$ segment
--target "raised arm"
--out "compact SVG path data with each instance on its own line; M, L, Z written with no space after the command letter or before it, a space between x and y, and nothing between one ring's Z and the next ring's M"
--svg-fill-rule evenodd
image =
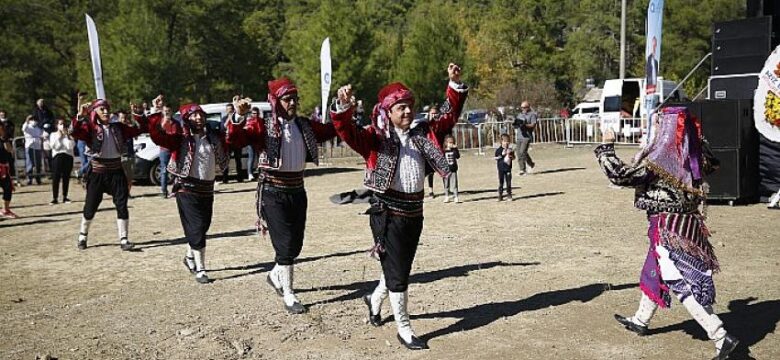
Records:
M366 159L370 156L372 150L377 150L379 142L377 138L379 135L374 132L372 127L367 130L357 126L352 119L352 115L354 108L351 85L341 87L338 91L338 97L330 112L332 122L337 135L353 149Z
M154 143L164 148L171 150L175 150L180 148L183 138L183 131L181 125L177 122L171 119L169 120L164 119L162 112L157 112L147 116L150 137Z
M594 151L600 166L611 183L620 186L636 187L647 183L652 179L652 175L643 164L628 165L618 158L614 149L614 144L610 143L606 143L598 146Z
M79 111L77 115L71 120L71 124L69 130L74 139L83 141L88 142L90 141L90 132L88 111L89 105L88 103L83 104L80 103Z
M334 125L332 122L324 124L315 120L308 120L309 121L318 143L321 142L332 139L337 136Z
M226 144L231 148L235 150L240 149L250 144L254 149L259 150L265 149L266 143L266 134L265 123L261 117L254 117L246 116L251 107L251 98L240 99L235 96L233 100L234 107L237 112L235 120L230 119L226 119L225 124L225 134Z
M461 74L461 67L451 62L448 66L449 83L446 92L446 102L441 106L440 110L442 114L438 121L431 122L430 126L432 131L440 138L450 133L457 122L462 110L468 95L468 87L462 83L460 78Z

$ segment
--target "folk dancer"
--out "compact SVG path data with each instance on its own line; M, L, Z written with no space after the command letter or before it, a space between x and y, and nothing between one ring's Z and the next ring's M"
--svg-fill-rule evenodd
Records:
M271 118L245 117L251 105L251 99L234 99L238 113L237 122L227 122L227 142L233 148L239 149L248 145L253 146L258 158L258 183L256 195L257 223L258 230L264 235L269 232L275 255L275 265L266 280L282 298L286 310L292 314L303 314L306 310L293 292L294 261L302 252L308 200L304 184L304 171L307 161L319 165L318 143L336 137L333 124L322 124L298 115L299 96L297 88L291 80L284 77L268 82L269 93L268 97L272 110Z
M663 308L670 306L670 292L674 294L692 316L704 329L715 344L716 352L715 359L726 359L735 348L739 340L726 332L720 319L713 311L711 306L715 300L715 288L712 275L720 269L712 246L708 239L710 233L704 223L705 217L698 207L703 204L707 189L702 177L712 170L712 158L702 146L701 123L683 107L667 107L654 117L655 135L635 157L632 165L626 164L616 156L614 148L614 133L610 131L605 135L605 142L594 150L601 167L614 185L635 187L635 206L647 212L649 223L648 233L650 244L640 279L642 294L638 309L632 317L615 316L616 320L629 330L642 335L646 334L650 320L659 306Z
M219 129L211 129L206 126L206 114L198 104L189 104L181 106L179 110L181 119L180 123L163 114L162 95L153 100L153 112L149 117L149 130L152 140L161 147L171 150L171 160L166 169L173 177L172 192L175 196L182 226L188 246L183 262L198 283L204 284L209 282L205 267L206 236L212 220L213 212L215 176L218 167L220 171L228 166L228 151L224 133Z
M80 105L80 114L72 119L70 129L73 137L86 143L86 153L90 158L90 164L85 176L86 182L86 197L77 245L78 249L82 250L86 249L89 229L95 214L103 198L104 193L112 196L117 213L117 220L118 236L121 249L125 251L131 250L134 245L128 240L128 228L129 216L127 205L129 194L128 180L122 168L121 157L126 151L126 139L132 138L147 131L146 120L139 116L137 126L133 126L123 123L110 121L110 106L107 100L98 99L89 104Z
M449 166L437 141L454 127L467 96L467 87L460 82L460 67L450 63L448 70L450 80L446 93L447 100L440 109L442 114L438 121L413 123L415 100L410 90L401 83L392 83L380 90L373 114L373 125L365 129L355 126L351 119L355 103L350 85L340 88L334 110L331 114L337 133L347 144L366 159L364 186L374 191L370 213L370 224L375 244L370 252L381 262L382 272L378 285L373 292L362 297L369 310L369 321L374 326L381 326L381 306L388 293L398 331L397 337L404 346L413 350L428 348L427 343L417 337L412 329L407 309L409 276L423 226L423 207L426 164L434 171L445 177L449 174Z

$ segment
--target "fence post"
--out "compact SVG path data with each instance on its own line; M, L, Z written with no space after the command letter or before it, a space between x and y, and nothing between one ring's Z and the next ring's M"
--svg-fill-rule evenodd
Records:
M571 136L571 127L570 118L566 118L564 119L565 131L566 143L566 147L573 147L572 143L571 142L572 137Z
M484 155L483 149L482 132L482 123L478 124L477 123L478 141L478 154L480 155Z

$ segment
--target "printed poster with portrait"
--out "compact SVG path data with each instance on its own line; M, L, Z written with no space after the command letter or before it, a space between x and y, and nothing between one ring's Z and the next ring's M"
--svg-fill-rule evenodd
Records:
M759 76L757 89L754 98L754 115L755 125L758 131L766 138L774 142L780 142L780 45L770 55L765 64Z

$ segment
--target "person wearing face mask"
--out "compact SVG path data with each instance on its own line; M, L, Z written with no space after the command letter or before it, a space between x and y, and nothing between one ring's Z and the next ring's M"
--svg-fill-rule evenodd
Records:
M22 127L25 140L25 156L27 180L27 185L32 185L33 177L39 186L41 181L43 154L43 132L35 118L31 115L29 115Z
M130 251L134 246L129 240L128 235L129 216L127 205L129 195L128 180L122 168L121 155L125 153L126 139L134 137L146 131L146 119L138 116L139 126L135 127L119 122L110 122L110 104L105 99L98 99L89 104L80 105L80 114L71 121L71 134L75 139L85 141L86 145L85 153L90 157L90 164L86 175L86 196L80 230L77 245L78 249L83 250L87 248L88 232L92 221L105 193L111 195L117 212L117 224L120 247L123 251Z
M56 122L57 126L57 130L50 135L49 141L53 156L52 161L52 201L49 203L53 205L58 203L58 199L60 184L62 182L62 203L71 203L68 197L69 182L74 160L73 155L73 150L75 146L75 142L69 133L64 119L58 119Z
M268 118L245 116L251 106L251 99L233 99L239 114L236 120L227 122L227 142L234 148L241 148L247 145L253 146L258 156L258 185L256 194L257 224L258 230L264 235L269 232L275 255L275 265L267 277L267 282L282 299L285 309L292 314L302 314L307 310L293 293L294 262L302 250L308 200L304 184L304 171L307 162L319 163L318 143L335 137L333 124L323 124L298 115L297 111L299 103L298 90L294 83L286 77L268 81L268 98L273 113Z
M158 145L171 150L171 157L167 170L173 177L174 181L172 191L175 195L180 218L185 236L189 246L183 261L189 272L195 275L195 280L202 284L209 283L205 265L206 235L210 226L213 213L215 174L228 166L229 155L224 132L220 129L211 129L205 125L207 115L198 104L187 104L180 107L181 124L157 111L163 107L163 98L161 94L153 100L152 112L148 119L151 139Z
M452 130L467 98L468 87L460 81L461 68L451 62L448 67L449 82L446 92L447 99L441 108L441 114L438 121L413 123L414 115L414 98L410 90L401 83L391 83L380 90L372 115L373 125L365 129L357 127L351 119L355 105L351 85L340 87L331 115L339 137L366 160L364 186L374 192L371 208L367 212L370 216L370 225L375 243L370 253L381 262L382 275L374 291L362 297L369 310L369 322L374 326L382 326L381 307L384 300L389 296L398 332L396 336L405 347L412 350L427 349L427 343L414 335L407 309L409 276L423 226L424 179L427 165L443 177L449 175L449 165L437 141Z

